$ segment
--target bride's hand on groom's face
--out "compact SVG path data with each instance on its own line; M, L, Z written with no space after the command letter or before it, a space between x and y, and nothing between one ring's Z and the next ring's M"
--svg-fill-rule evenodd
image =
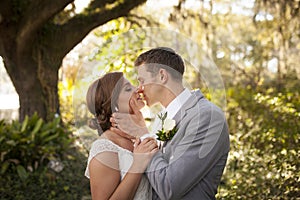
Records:
M139 137L147 133L149 133L148 132L142 113L138 110L138 106L136 102L132 100L130 102L133 112L132 114L124 113L119 113L117 112L112 114L112 116L110 119L110 121L112 125L112 131L117 128L118 129L130 135L135 137Z
M112 123L111 130L111 131L116 132L117 132L121 131L135 138L138 137L140 137L145 134L148 133L148 129L147 128L145 122L143 118L141 119L137 116L132 114L120 113L113 113L112 117L110 119L111 125Z

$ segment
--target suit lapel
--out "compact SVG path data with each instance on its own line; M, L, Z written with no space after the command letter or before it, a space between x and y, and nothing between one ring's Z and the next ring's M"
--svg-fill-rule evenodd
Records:
M182 120L186 115L186 112L190 109L194 107L200 99L204 97L200 90L195 90L197 91L193 91L191 96L186 102L179 110L176 114L173 119L175 120L177 126L178 125L179 125ZM163 142L162 148L162 152L165 153L166 153L166 149L168 144L172 143L172 139L169 141L167 141ZM178 137L175 133L174 139L176 136ZM170 156L169 153L168 156Z
M200 99L204 97L200 90L195 90L197 91L193 91L191 96L186 102L180 109L176 114L173 119L176 121L176 124L179 124L184 117L185 117L186 113L189 109L193 108Z

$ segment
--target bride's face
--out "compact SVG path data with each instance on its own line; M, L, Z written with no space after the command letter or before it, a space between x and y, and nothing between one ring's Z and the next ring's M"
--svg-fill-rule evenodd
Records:
M123 83L122 87L118 100L118 108L119 112L124 113L132 113L132 110L129 104L130 99L131 100L135 101L138 106L139 109L141 109L144 105L143 101L139 99L137 93L136 95L137 88L132 85L125 77Z

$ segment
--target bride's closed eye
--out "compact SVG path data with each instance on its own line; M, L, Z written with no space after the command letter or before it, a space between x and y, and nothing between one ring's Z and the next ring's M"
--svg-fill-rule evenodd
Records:
M132 91L132 87L129 86L125 88L126 93L127 92L131 92Z

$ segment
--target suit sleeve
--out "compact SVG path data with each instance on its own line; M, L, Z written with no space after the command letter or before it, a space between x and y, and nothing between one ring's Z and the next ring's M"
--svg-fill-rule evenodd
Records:
M191 120L185 120L185 124L181 124L177 133L173 140L181 140L178 142L172 141L167 144L168 148L171 148L171 155L169 160L164 158L163 154L160 152L155 155L148 167L147 174L149 180L154 190L161 199L179 199L183 196L200 181L202 181L205 176L213 167L224 154L228 153L229 149L229 137L227 124L223 112L217 107L210 103L209 106L201 107L199 106L187 113L186 118ZM174 142L176 146L172 144Z

